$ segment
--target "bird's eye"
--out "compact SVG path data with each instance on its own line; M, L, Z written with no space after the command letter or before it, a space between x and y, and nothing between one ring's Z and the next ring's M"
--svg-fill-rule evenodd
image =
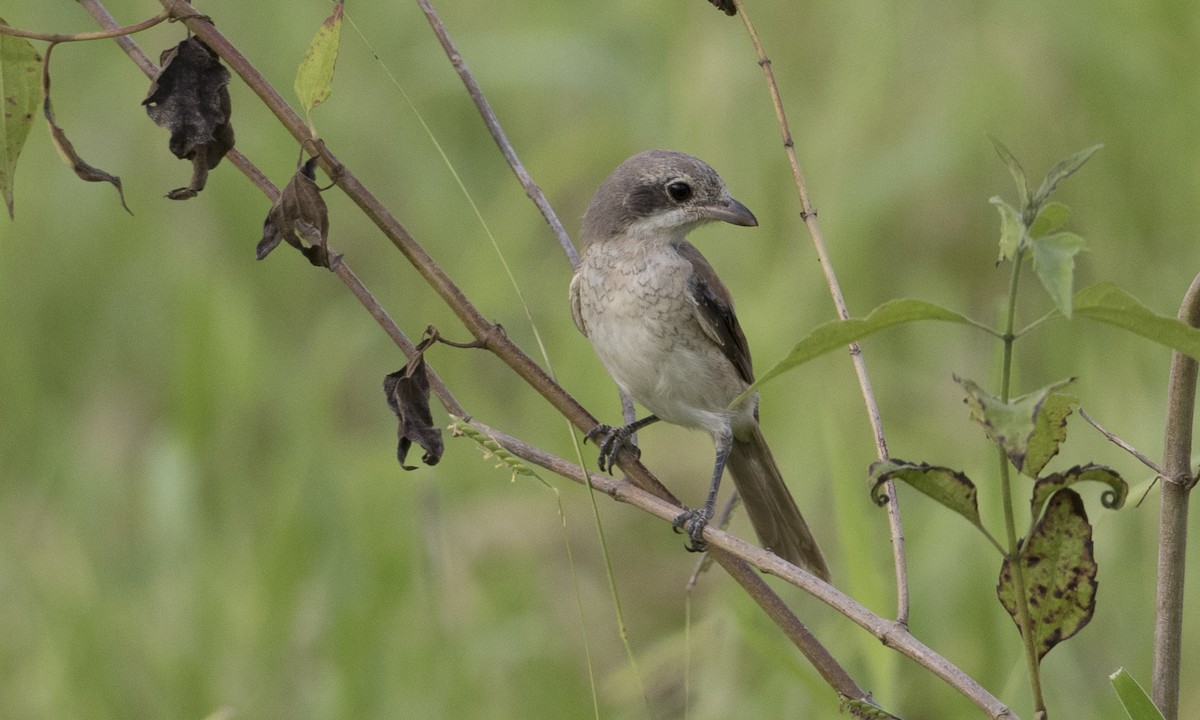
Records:
M673 180L666 185L666 191L671 198L677 202L683 202L690 198L692 194L692 188L688 183L681 180Z

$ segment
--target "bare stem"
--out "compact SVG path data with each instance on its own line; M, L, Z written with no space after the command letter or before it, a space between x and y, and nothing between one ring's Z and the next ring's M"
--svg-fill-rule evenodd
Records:
M1197 381L1197 361L1177 351L1173 353L1169 382L1160 510L1160 529L1157 571L1155 632L1151 697L1167 720L1178 720L1179 700L1187 535L1187 520L1190 492L1196 481L1191 469L1191 449ZM1187 290L1178 315L1179 319L1193 327L1200 326L1200 274Z
M741 0L733 0L753 44L766 79L780 129L784 148L787 156L801 205L801 216L809 232L839 318L848 319L850 315L830 258L817 217L817 213L809 198L806 184L797 156L778 85L774 76L771 62ZM885 486L889 524L897 589L897 621L907 626L910 605L905 552L905 541L898 498L894 482L889 480ZM849 352L860 387L879 459L887 461L889 454L878 406L860 346L856 342L849 344Z
M1091 425L1107 439L1134 457L1156 473L1160 477L1165 475L1164 469L1127 442L1102 426L1089 415L1081 406L1079 412L1080 417Z
M45 41L52 43L87 41L107 39L133 34L150 28L168 19L171 15L165 10L159 14L135 24L123 27L113 26L101 31L97 31L67 34L55 33L44 33L17 28L0 23L0 34Z

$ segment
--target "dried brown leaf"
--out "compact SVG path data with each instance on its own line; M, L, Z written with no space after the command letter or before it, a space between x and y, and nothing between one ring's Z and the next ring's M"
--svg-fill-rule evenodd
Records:
M263 235L256 249L256 257L261 260L283 241L298 249L313 265L335 269L342 256L330 252L327 245L329 225L327 208L315 182L316 158L310 158L293 176L272 206L264 222Z
M407 454L413 443L420 445L425 451L422 460L426 465L436 465L440 460L444 449L441 429L433 424L429 402L430 390L424 358L424 352L433 341L431 336L417 345L417 352L405 367L386 376L383 385L388 405L399 421L398 436L399 440L397 456L402 468L411 471L417 467L405 464Z

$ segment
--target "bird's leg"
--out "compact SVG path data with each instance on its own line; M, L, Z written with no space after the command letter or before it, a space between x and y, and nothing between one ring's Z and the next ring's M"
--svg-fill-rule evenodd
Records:
M713 477L705 504L699 509L688 509L675 518L673 524L677 531L681 529L690 537L690 542L685 548L692 552L702 552L706 550L706 543L703 538L703 531L710 519L714 516L716 499L724 470L733 442L732 430L715 435L716 457Z
M600 448L598 464L600 471L606 471L612 474L617 456L622 448L626 448L636 456L640 456L640 451L630 439L638 430L660 420L656 415L650 415L642 419L617 428L601 423L585 434L585 440L591 440Z

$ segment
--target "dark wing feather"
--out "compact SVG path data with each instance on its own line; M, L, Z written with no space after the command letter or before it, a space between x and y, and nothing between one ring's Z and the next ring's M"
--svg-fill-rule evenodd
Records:
M753 383L752 363L747 341L734 312L732 297L709 263L693 245L685 241L675 246L679 255L691 263L693 271L687 286L689 297L695 308L695 315L706 335L716 343L746 383Z

